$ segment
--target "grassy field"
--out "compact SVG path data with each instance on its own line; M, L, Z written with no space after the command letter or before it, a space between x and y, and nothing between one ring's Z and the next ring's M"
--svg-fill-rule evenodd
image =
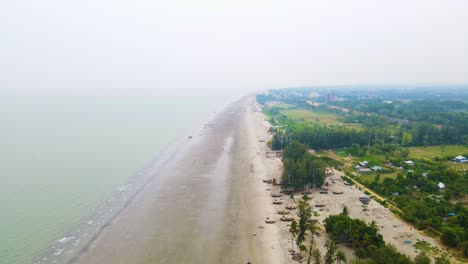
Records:
M294 109L296 110L285 110L281 111L281 113L291 118L296 119L302 119L309 122L318 122L325 125L335 125L339 124L338 120L338 116L333 114L327 113L314 112L306 110Z
M380 174L380 178L379 182L382 183L384 179L389 178L395 179L397 176L397 172L392 172L394 173L382 173ZM373 174L365 174L358 176L364 181L374 181L375 178L377 174L375 173L371 173Z
M267 104L269 106L267 107L274 108L272 107L276 108L287 109L294 107L294 105L284 103L280 102L271 102Z
M447 145L443 146L439 146L417 147L410 147L410 156L416 159L432 159L436 157L442 158L447 157L452 157L465 154L463 153L468 153L468 146L460 145Z
M350 129L361 130L364 128L359 124L344 124L339 120L339 116L335 114L324 112L318 112L300 109L290 109L288 110L282 110L281 113L293 119L297 119L307 121L305 122L317 123L328 126L331 125L340 125L344 126Z

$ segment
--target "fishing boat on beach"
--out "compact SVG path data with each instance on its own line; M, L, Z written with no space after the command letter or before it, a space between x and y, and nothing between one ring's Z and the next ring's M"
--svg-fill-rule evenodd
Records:
M273 204L282 204L283 202L283 201L275 199L273 202Z
M289 222L294 220L294 217L290 215L284 215L280 218L282 221L286 221Z

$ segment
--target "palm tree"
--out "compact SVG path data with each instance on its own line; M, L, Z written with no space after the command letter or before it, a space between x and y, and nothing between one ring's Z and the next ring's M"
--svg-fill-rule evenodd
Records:
M342 214L346 216L349 216L349 208L346 206L344 206L343 209Z
M322 259L322 257L319 250L318 249L314 249L316 250L313 250L312 255L314 259L315 264L320 264Z
M325 264L334 264L336 251L336 243L333 241L327 240L326 245L327 251L325 255Z
M345 254L342 250L338 250L336 253L335 258L335 260L337 264L346 263L347 259Z
M294 219L291 223L289 231L292 235L292 250L294 250L294 242L295 238L299 231L298 228L297 222Z
M313 241L315 232L320 229L318 226L316 221L314 220L312 220L309 224L308 228L311 233L311 237L309 249L309 255L308 262L309 264L312 257L313 252L312 249Z

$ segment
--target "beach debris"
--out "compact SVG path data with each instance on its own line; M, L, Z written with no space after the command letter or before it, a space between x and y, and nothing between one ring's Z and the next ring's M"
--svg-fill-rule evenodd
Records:
M288 204L288 206L287 204L285 208L289 210L292 210L297 209L297 206L293 204Z
M273 202L273 204L282 204L283 202L283 201L275 199Z
M254 231L253 236L256 236L256 233Z

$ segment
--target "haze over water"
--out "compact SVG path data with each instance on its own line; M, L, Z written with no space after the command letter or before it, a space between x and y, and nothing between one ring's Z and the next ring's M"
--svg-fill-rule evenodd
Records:
M2 97L0 101L0 121L2 125L0 132L0 182L0 196L2 217L0 219L0 263L29 263L46 251L68 231L72 229L94 213L95 209L115 191L128 183L128 179L153 160L173 142L183 137L224 103L228 96L219 93L208 96L171 95L159 96L114 96L110 97L98 96L52 96L24 97L17 95Z

